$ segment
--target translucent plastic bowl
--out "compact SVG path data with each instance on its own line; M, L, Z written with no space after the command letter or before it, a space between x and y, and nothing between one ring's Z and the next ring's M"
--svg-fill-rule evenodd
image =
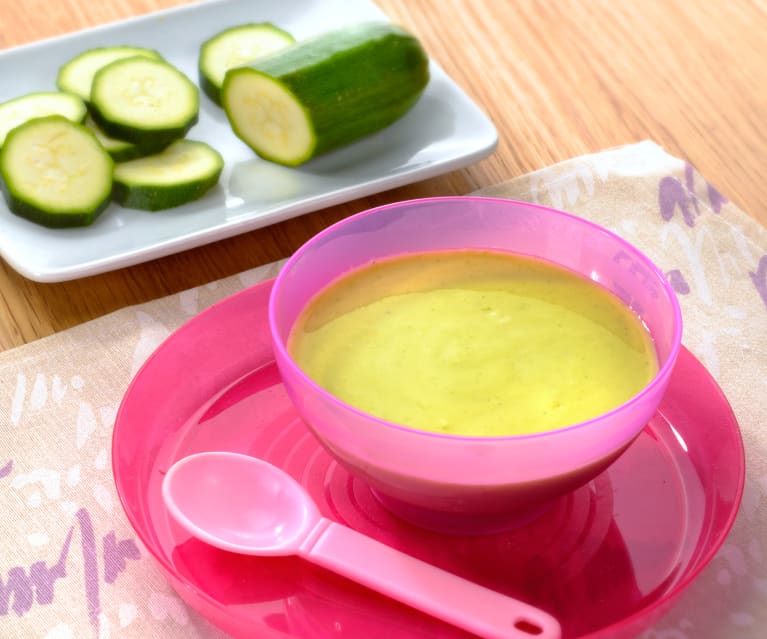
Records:
M326 449L350 472L367 483L387 509L417 525L448 532L467 533L500 530L520 524L544 510L556 498L590 481L616 459L633 441L657 409L667 385L680 348L683 322L676 296L663 274L647 257L612 232L570 214L532 204L502 199L471 197L448 197L405 201L365 211L333 225L308 241L287 262L273 286L269 306L269 321L276 362L295 409ZM645 323L654 341L660 366L657 374L643 390L621 406L592 420L539 434L490 438L446 435L412 429L368 415L328 394L302 372L286 351L286 341L296 317L311 298L340 275L374 260L405 253L468 248L501 250L548 260L596 281L624 301Z

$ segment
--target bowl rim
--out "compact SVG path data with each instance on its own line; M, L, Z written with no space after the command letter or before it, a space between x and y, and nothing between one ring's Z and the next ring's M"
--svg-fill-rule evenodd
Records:
M602 421L641 402L646 396L668 381L675 365L682 344L683 322L681 308L675 291L663 272L643 251L613 231L586 218L558 209L534 203L506 198L467 195L463 196L444 196L417 198L397 201L363 210L335 222L307 240L288 258L275 279L268 301L268 325L273 348L278 362L283 362L313 390L333 404L383 428L392 429L413 435L437 439L441 441L450 440L475 443L488 442L498 443L548 437L583 429ZM597 232L608 235L639 258L661 283L672 308L673 324L673 333L670 351L665 363L661 366L654 376L640 391L624 402L610 410L590 419L554 429L531 433L511 435L483 436L442 433L420 429L390 421L368 413L345 402L327 391L305 374L288 352L277 326L276 310L277 300L285 285L285 279L291 268L311 246L322 241L338 229L354 221L389 209L407 207L426 203L453 202L457 201L488 202L505 205L512 204L568 218Z

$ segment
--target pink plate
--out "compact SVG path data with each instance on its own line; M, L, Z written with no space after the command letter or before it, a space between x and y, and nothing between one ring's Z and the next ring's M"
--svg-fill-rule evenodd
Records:
M726 399L704 367L684 348L658 413L622 457L588 485L562 498L537 520L512 532L483 536L446 536L416 528L387 513L364 485L332 461L296 415L282 385L271 350L266 311L271 282L265 282L226 299L192 319L160 346L134 379L120 407L113 435L113 469L117 490L130 523L181 597L208 619L236 637L303 639L378 637L445 639L465 637L464 633L297 558L244 557L217 550L191 538L170 519L159 492L163 475L175 460L197 451L222 450L248 453L281 466L307 487L324 515L450 571L543 608L560 619L564 638L615 639L634 637L657 620L709 562L728 534L741 500L744 478L744 453L738 425Z

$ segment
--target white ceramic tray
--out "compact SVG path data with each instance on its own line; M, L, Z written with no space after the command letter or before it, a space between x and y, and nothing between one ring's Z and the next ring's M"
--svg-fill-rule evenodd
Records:
M224 156L226 165L219 186L198 201L174 209L152 213L111 205L89 228L50 230L13 215L0 200L0 255L17 271L29 279L44 282L64 281L124 267L225 238L316 210L467 166L491 153L498 142L495 127L465 93L432 61L430 83L416 106L401 120L379 133L292 170L262 160L232 134L223 111L201 94L200 120L187 137L208 141ZM87 48L119 44L153 47L196 82L199 44L223 28L246 22L271 21L300 39L354 21L388 19L377 6L366 0L207 0L0 52L0 102L32 91L55 90L55 77L60 64Z

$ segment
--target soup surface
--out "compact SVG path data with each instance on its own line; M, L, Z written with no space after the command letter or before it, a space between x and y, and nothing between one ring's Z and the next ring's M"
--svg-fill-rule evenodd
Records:
M409 254L371 263L337 279L310 301L297 320L288 341L288 351L306 374L331 394L368 413L407 426L435 432L475 436L501 436L542 432L587 420L620 405L641 390L657 371L657 359L652 341L640 319L616 297L592 281L544 261L502 252L464 250Z

